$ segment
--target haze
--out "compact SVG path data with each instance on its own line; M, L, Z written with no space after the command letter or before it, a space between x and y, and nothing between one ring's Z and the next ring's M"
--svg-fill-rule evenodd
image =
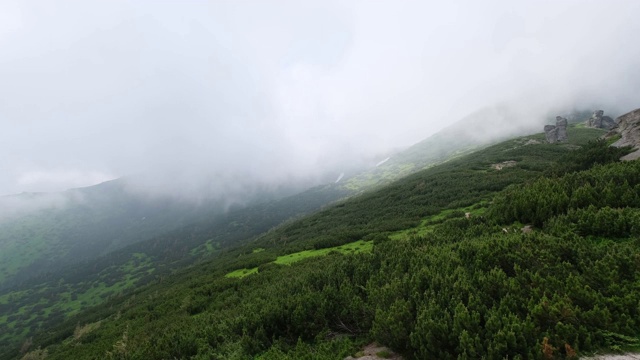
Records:
M520 104L535 116L546 114L550 109L601 108L613 116L640 106L640 48L636 42L640 29L640 2L636 1L362 1L3 1L0 7L0 195L28 191L58 191L128 175L145 174L142 186L171 192L197 188L215 179L255 179L276 183L290 179L313 178L335 170L335 177L346 167L385 159L389 151L415 143L479 108L505 102Z

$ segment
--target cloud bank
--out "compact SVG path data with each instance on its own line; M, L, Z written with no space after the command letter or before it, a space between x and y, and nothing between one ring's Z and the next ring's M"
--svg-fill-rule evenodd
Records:
M376 158L383 160L387 151L415 143L479 108L504 101L521 104L542 115L550 108L597 107L614 116L640 106L640 47L634 45L640 32L640 1L594 1L402 1L107 1L103 2L7 0L0 7L0 194L28 191L57 191L133 174L146 174L140 187L171 191L211 186L211 179L253 179L276 183L298 178L313 178L332 170L336 177L343 168Z

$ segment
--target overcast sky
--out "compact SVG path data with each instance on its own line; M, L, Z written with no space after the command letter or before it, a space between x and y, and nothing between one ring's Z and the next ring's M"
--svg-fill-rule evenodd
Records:
M480 107L522 98L538 106L590 106L631 110L640 106L640 1L510 1L140 1L0 0L0 194L28 191L55 191L87 185L130 174L154 173L168 184L190 183L214 174L241 174L275 181L294 175L308 175L417 142Z

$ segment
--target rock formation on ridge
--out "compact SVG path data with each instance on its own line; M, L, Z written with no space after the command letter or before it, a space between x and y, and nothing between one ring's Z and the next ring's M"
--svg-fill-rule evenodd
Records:
M610 130L616 126L616 122L612 118L608 116L604 116L604 110L596 110L592 115L587 121L586 124L588 127L605 129Z
M640 158L640 108L619 116L615 121L616 125L612 132L619 134L621 138L611 145L618 147L629 146L633 147L635 151L621 158L623 160L634 160Z
M564 142L568 140L566 129L567 129L568 121L567 119L560 116L556 116L557 141L560 142Z
M557 115L556 120L556 125L545 125L544 130L546 136L546 140L550 143L562 142L566 142L568 139L566 130L568 123L567 119Z

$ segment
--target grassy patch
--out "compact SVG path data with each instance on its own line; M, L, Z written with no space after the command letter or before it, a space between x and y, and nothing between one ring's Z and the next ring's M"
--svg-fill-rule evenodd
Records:
M151 265L151 258L143 253L133 253L130 261L123 265L119 268L123 273L128 274L134 273L140 269L147 267Z
M449 218L456 217L464 217L466 213L470 213L470 216L478 216L482 215L486 212L488 204L484 202L479 203L462 208L450 209L444 210L437 214L428 217L422 220L419 225L415 227L397 231L389 235L389 238L393 240L399 240L408 239L414 236L423 236L434 229L435 225L440 223Z
M219 245L219 244L214 242L214 239L209 239L204 243L196 247L195 247L190 251L190 255L195 256L202 256L210 254L214 252L218 249Z
M225 275L225 277L232 278L242 278L244 277L258 272L258 268L256 266L255 268L247 269L245 268L236 270Z
M372 253L373 245L373 241L368 241L360 240L355 242L333 247L313 250L307 250L278 257L273 263L281 265L291 265L291 264L302 260L308 258L327 255L329 253L334 251L344 254L353 254L363 252ZM225 277L230 278L241 278L258 272L258 267L253 268L244 268L236 270L226 274ZM263 248L262 250L253 252L260 252L264 250Z
M622 138L622 136L618 134L619 135L615 135L607 139L606 141L608 145L611 145Z
M306 258L326 255L332 251L336 251L345 254L350 254L362 252L371 252L373 248L373 242L360 240L355 242L333 247L314 250L307 250L278 257L274 262L274 263L282 265L288 265Z

